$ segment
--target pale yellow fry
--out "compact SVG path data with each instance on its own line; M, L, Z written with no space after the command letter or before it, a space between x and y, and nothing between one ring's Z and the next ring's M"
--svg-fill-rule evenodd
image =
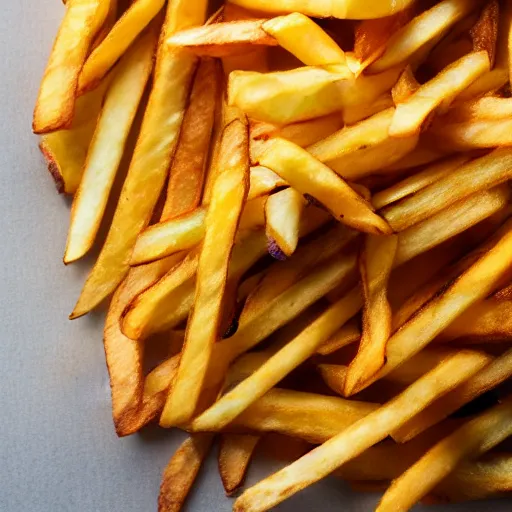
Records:
M306 16L297 12L288 15L273 18L263 23L263 30L273 36L281 46L294 55L306 65L315 66L319 66L333 64L342 64L346 61L344 52L332 38L318 25Z
M140 38L120 62L105 97L104 103L89 150L81 182L73 203L70 226L64 259L64 263L70 263L84 256L92 246L106 207L115 176L122 158L127 138L153 66L153 54L158 36L157 30L150 30Z
M217 340L222 314L223 299L228 273L228 266L243 205L247 195L249 176L249 151L248 128L244 121L236 119L225 128L221 146L220 157L223 169L214 183L211 202L206 215L205 224L206 228L198 263L194 305L188 325L185 341L176 378L170 392L160 422L165 426L178 425L189 421L196 408L214 344Z
M421 171L410 176L400 181L388 188L378 192L372 197L372 203L375 208L379 209L414 193L437 181L453 170L464 164L470 159L470 155L458 155L430 165Z
M293 188L289 188L271 195L266 202L265 209L265 226L267 237L270 241L274 241L282 252L287 256L291 256L294 252L297 246L299 238L300 222L305 202L303 196Z
M506 148L499 148L484 156L471 161L459 167L441 179L419 191L415 194L387 207L382 210L382 215L389 223L395 232L401 231L433 215L457 201L465 198L479 191L488 189L509 179L512 172L512 149Z
M260 163L276 172L294 188L300 192L309 195L318 201L330 211L336 219L350 226L366 232L378 234L389 234L390 230L386 222L372 211L370 204L350 188L344 180L302 148L284 139L277 138L267 141L265 150L260 158Z
M482 51L466 55L445 68L435 77L421 86L407 99L397 105L389 130L390 135L396 137L404 137L419 133L422 125L429 114L442 104L443 108L450 104L459 92L463 90L478 77L490 69L489 59L486 51Z
M68 6L53 47L40 87L33 118L33 132L38 133L45 133L70 127L72 122L79 75L88 51L94 37L103 24L109 11L109 1L95 0L73 0Z
M381 512L401 510L408 510L457 467L460 463L471 458L476 458L491 449L512 434L512 401L510 398L503 403L494 407L468 422L453 433L438 443L426 453L423 457L392 483L379 504L377 511Z
M234 505L234 512L256 512L268 510L292 495L326 476L344 463L354 458L365 450L382 440L411 417L419 412L434 400L468 378L482 366L482 358L474 354L461 352L444 360L430 372L419 379L399 395L369 415L348 427L336 436L283 469L244 492Z
M323 314L301 333L270 359L259 369L224 396L200 416L193 421L192 426L196 431L207 430L218 430L229 423L252 403L274 386L295 368L316 352L319 346L333 334L361 308L361 301L360 290L356 288L336 303L329 307Z
M132 249L139 234L148 223L163 186L178 137L186 105L189 86L196 63L195 57L181 51L171 52L161 44L157 57L153 86L136 146L113 220L103 248L88 278L73 312L70 318L76 318L85 314L95 307L114 290L129 270L129 261ZM163 30L164 35L169 35L179 28L203 23L206 10L206 0L195 1L192 9L189 0L180 0L169 3L167 15Z
M391 334L392 320L392 312L387 296L388 281L393 267L398 244L398 237L394 235L386 237L379 237L368 235L360 254L359 266L364 300L363 317L363 327L360 345L357 354L349 366L345 382L346 394L349 396L360 380L364 380L378 371L384 363L385 359L386 344Z
M388 16L406 8L413 0L387 0L369 3L362 3L358 0L339 0L335 2L331 0L281 0L277 2L273 0L233 0L232 3L249 9L271 13L288 13L299 12L309 16L324 18L332 17L344 19L358 19L377 18Z
M274 189L287 186L287 182L278 175L269 169L262 166L255 166L250 168L250 185L248 195L248 201L255 198L272 192Z
M101 80L108 72L138 36L163 7L165 0L135 0L116 23L106 37L94 50L88 58L84 65L79 77L78 90L79 94L96 87Z
M379 72L392 67L405 61L425 46L431 41L443 36L456 23L471 12L478 5L472 0L445 0L414 18L406 25L392 35L388 42L384 54L368 68L370 72Z

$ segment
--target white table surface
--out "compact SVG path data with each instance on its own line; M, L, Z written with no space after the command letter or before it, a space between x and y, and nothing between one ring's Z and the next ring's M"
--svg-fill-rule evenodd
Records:
M2 378L0 397L0 512L155 512L162 470L181 439L181 433L149 428L138 435L120 440L115 435L111 419L110 394L102 344L102 314L94 314L71 323L67 317L80 291L87 266L80 264L67 268L61 263L68 223L69 202L57 194L37 148L37 138L31 134L31 114L38 86L63 9L60 0L1 0L0 30L1 64L0 125L0 263L0 330L1 334L0 371ZM324 511L364 512L373 511L378 495L355 495L334 479L321 482L278 507L281 512ZM213 455L206 465L187 504L186 510L198 512L231 510L232 501L224 496ZM510 500L490 503L415 509L443 512L504 512L511 509ZM248 482L255 482L271 471L271 462L259 460L250 469Z

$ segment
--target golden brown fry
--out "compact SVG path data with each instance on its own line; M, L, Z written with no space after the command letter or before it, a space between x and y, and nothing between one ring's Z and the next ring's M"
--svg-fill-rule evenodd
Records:
M413 195L387 207L382 210L382 215L389 223L395 232L403 230L427 218L458 201L478 191L488 189L509 179L512 168L512 151L508 148L500 148L484 156L471 161L459 167L444 177L419 191Z
M235 503L234 510L238 512L253 512L267 510L302 489L326 476L347 461L354 458L368 448L387 437L390 433L437 398L441 396L474 373L482 366L481 358L475 355L470 355L462 351L457 354L442 361L437 367L414 383L398 396L372 413L348 427L339 434L288 466L244 492Z
M496 92L504 86L508 81L508 68L506 69L495 67L495 68L481 76L476 80L464 91L462 91L456 99L456 104L461 104L466 101L475 99L488 94Z
M387 237L378 237L367 235L359 257L359 264L364 302L363 317L363 326L361 340L357 354L349 366L345 382L346 389L345 394L349 396L360 381L364 381L377 372L383 365L385 360L386 343L391 334L391 309L387 296L388 281L393 266L398 244L398 237L394 235Z
M147 225L164 184L170 162L176 145L188 95L188 89L196 62L194 57L179 51L171 52L161 44L157 56L153 86L135 150L106 241L95 265L91 271L73 312L70 318L76 318L85 314L95 307L115 289L129 270L130 253L138 235ZM195 2L192 10L188 0L180 0L169 4L167 16L162 33L167 36L180 28L202 23L205 15L206 0Z
M227 496L233 495L243 483L250 462L257 445L260 440L260 436L241 434L222 434L219 449L218 461L219 471L225 492Z
M250 183L248 195L248 201L257 197L268 194L278 188L286 187L287 183L278 175L269 169L261 166L255 166L250 168Z
M405 101L420 88L420 84L417 81L410 66L407 66L400 76L397 82L393 87L391 91L392 98L395 105L396 105Z
M498 0L489 0L484 7L476 24L471 28L470 33L472 39L474 52L483 50L487 52L490 61L491 69L494 65L498 33L499 13L499 4Z
M70 128L72 123L78 83L78 77L90 46L94 37L103 24L107 16L109 8L109 1L93 0L73 0L67 8L51 53L40 87L34 113L32 126L34 133L46 133L61 129Z
M73 202L70 225L64 259L64 263L70 263L84 256L92 246L104 214L117 171L123 155L126 142L140 102L153 66L153 55L158 37L157 27L153 27L143 34L121 61L115 72L106 94L102 110L97 122L96 129L87 156L80 185Z
M355 342L359 340L361 336L361 331L359 327L358 322L350 321L339 329L339 330L317 349L317 353L321 355L328 355L343 347Z
M462 461L477 457L490 449L512 434L512 400L508 400L473 419L452 434L441 441L425 454L422 458L395 481L384 495L377 509L380 512L395 510L407 510L423 497L444 478L450 474Z
M202 465L203 462L207 456L213 441L213 436L209 434L196 434L186 439L171 458L163 473L158 502L158 512L179 512L181 509Z
M98 45L87 59L80 73L78 85L78 95L96 87L107 73L124 53L137 37L158 13L164 5L164 0L135 0L123 14L103 41Z
M479 99L464 102L460 104L458 103L448 111L444 119L450 123L464 121L489 120L500 120L512 116L512 98L503 98L495 96L487 96Z
M356 193L339 177L330 169L300 147L283 139L277 138L267 141L265 149L259 160L261 164L272 169L298 191L311 196L328 209L338 220L351 226L367 232L378 234L389 234L390 230L386 223L378 216L374 214L369 203Z

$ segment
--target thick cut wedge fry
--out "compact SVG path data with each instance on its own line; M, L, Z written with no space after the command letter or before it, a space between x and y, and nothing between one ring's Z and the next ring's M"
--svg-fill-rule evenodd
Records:
M473 0L443 0L429 10L414 18L410 22L393 34L387 43L386 49L383 55L369 67L369 72L379 72L390 68L405 61L431 42L446 34L453 25L466 16L477 6Z
M73 0L68 5L50 56L39 91L33 118L33 133L46 133L61 129L70 128L72 123L79 75L89 49L94 37L103 24L107 16L109 8L109 1L93 0Z
M467 403L486 392L494 388L512 376L512 350L509 350L494 360L490 360L488 364L481 370L459 386L440 399L436 401L406 423L399 429L393 433L393 438L399 442L405 442L413 438L430 427L441 421Z
M166 44L172 47L181 47L186 48L201 56L220 57L224 57L243 53L252 47L257 45L270 46L276 46L279 42L262 28L263 20L242 21L224 22L207 25L178 32L167 39Z
M491 66L491 69L494 65L498 33L499 17L499 4L498 0L489 0L484 7L476 24L471 28L470 33L472 39L474 51L478 51L482 50L487 52Z
M280 251L288 257L293 254L297 246L299 238L300 221L305 201L301 193L290 187L284 190L271 195L266 202L265 211L265 227L267 238L276 244Z
M221 438L219 450L218 461L219 471L225 492L227 496L233 495L243 483L248 467L255 449L260 439L260 436L239 434L224 434Z
M94 50L88 58L84 65L79 77L78 88L78 93L80 94L96 87L102 79L126 51L137 37L158 13L162 8L165 2L164 0L137 0L132 3L105 38Z
M512 434L512 402L510 398L503 403L493 408L470 421L452 434L441 441L431 449L415 464L396 480L392 484L383 497L377 509L380 512L399 510L408 510L444 478L450 474L461 462L471 458L475 458L491 449Z
M339 177L330 169L297 145L283 139L277 138L267 141L265 150L260 158L260 163L274 171L301 193L310 195L324 206L340 221L352 227L375 234L389 234L390 230L386 223L374 213L369 203L356 193Z
M442 361L437 367L417 381L395 398L369 415L348 427L339 434L280 471L269 477L243 493L233 506L236 512L252 512L268 510L290 496L326 476L347 461L354 458L365 450L387 437L393 431L415 414L419 412L435 399L448 391L477 371L482 362L479 357L461 352Z
M365 381L370 376L377 372L382 366L385 360L386 343L391 334L392 311L387 296L388 281L393 266L399 238L395 235L387 237L379 237L368 235L365 240L359 259L359 264L364 302L363 317L363 328L358 353L349 366L345 382L346 390L348 397L361 380Z
M509 179L512 172L512 150L507 148L500 148L484 156L471 161L459 167L443 178L424 188L412 196L387 207L382 210L383 217L387 220L394 231L401 231L431 216L459 200L463 199L476 192L490 188Z
M198 263L194 305L187 328L187 333L178 371L173 387L170 392L160 421L164 426L178 425L189 421L195 411L213 347L217 339L222 313L222 307L228 272L228 266L239 221L248 190L249 180L249 149L248 128L244 120L235 119L224 130L219 157L222 170L214 183L211 200L205 220L205 234Z
M130 253L138 235L147 225L164 184L170 162L176 145L188 95L188 89L196 62L195 57L179 51L171 52L161 44L158 52L153 86L136 146L115 214L103 248L94 267L89 275L83 290L70 318L76 318L85 314L95 307L114 290L129 270ZM164 35L168 36L179 28L203 23L207 3L203 0L195 2L191 10L188 0L180 0L169 4L167 15L163 30Z
M278 175L269 169L262 166L255 166L250 168L250 183L248 195L248 201L257 197L270 193L276 189L287 186L287 182Z
M189 212L199 205L202 197L206 160L207 160L217 101L219 97L222 79L220 69L217 63L211 59L202 59L196 73L187 109L184 116L177 148L171 166L166 200L163 208L162 219L168 219L174 217L177 211L181 214Z
M202 465L207 456L213 441L213 436L209 434L197 434L186 439L171 458L163 473L158 502L158 512L178 512L181 510L186 498L190 491Z
M47 163L48 169L55 182L58 192L73 195L77 190L79 186L90 143L94 133L98 117L100 113L107 84L105 80L105 84L77 99L71 128L44 134L41 138L39 147Z
M470 83L489 70L489 59L486 51L482 51L466 55L445 68L435 77L423 85L407 99L397 105L389 130L390 135L396 137L404 137L419 133L422 125L429 114L435 109L440 106L445 109L451 103L458 93L465 89Z
M73 203L70 226L64 259L64 264L76 261L88 252L94 242L124 150L129 133L153 66L153 55L158 36L156 27L142 35L122 60L116 70L106 94L104 103L89 150L78 191Z
M333 64L344 64L346 61L344 52L332 38L318 25L305 15L296 12L286 16L276 17L264 22L263 26L263 30L272 36L277 40L278 44L294 55L305 64L311 66L319 66Z
M231 3L250 9L271 13L289 13L298 12L312 17L327 18L331 17L345 19L357 19L378 18L391 15L407 7L411 2L411 0L402 0L394 1L386 0L363 5L358 0L342 0L334 3L330 0L280 0L278 3L273 0L235 0Z

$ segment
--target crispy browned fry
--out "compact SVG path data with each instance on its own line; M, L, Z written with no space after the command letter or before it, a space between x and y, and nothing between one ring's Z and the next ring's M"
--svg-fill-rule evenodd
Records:
M96 129L87 156L80 185L73 202L70 225L64 258L64 263L70 263L84 256L92 246L104 214L117 171L123 155L127 139L153 66L153 55L158 38L157 26L153 26L137 40L116 68L110 85L106 93L102 110L97 122Z
M219 472L227 496L234 494L243 483L248 467L255 449L260 439L260 436L241 434L223 434L221 437L218 459Z
M277 138L269 140L263 153L260 157L261 164L272 169L298 191L311 196L323 205L340 221L358 229L375 234L389 234L390 230L386 223L378 216L374 214L369 203L351 189L340 177L302 148L284 139Z
M467 403L484 393L494 388L511 377L512 373L512 349L509 349L507 352L493 360L481 370L459 386L443 397L435 402L403 425L400 429L393 433L393 438L399 442L406 442L437 423L441 421Z
M357 354L349 366L345 381L345 394L349 396L361 380L366 380L380 369L384 363L385 357L386 343L391 334L392 320L392 312L387 296L388 281L393 266L398 244L398 237L394 235L386 237L379 237L367 235L359 257L359 264L364 302L362 336Z
M395 510L407 510L411 507L454 470L462 462L471 458L475 458L486 452L512 434L512 401L509 399L468 422L459 429L441 441L426 453L423 457L396 480L392 484L383 497L377 509L380 512Z
M191 92L188 107L184 116L177 147L171 166L166 200L161 217L165 220L174 217L177 211L181 214L191 211L200 204L203 189L205 164L207 159L214 119L215 109L219 95L222 78L219 66L213 59L202 59L198 67Z
M444 177L419 191L415 194L383 209L381 213L395 231L401 231L427 218L458 201L478 191L488 189L509 179L512 169L512 151L508 148L500 148L484 156L471 161L459 167Z
M213 435L207 434L196 434L186 439L171 458L163 473L158 502L158 512L179 512L182 508L187 496L190 491L204 460L207 456L213 441Z
M379 72L392 67L405 61L433 41L438 39L448 32L453 25L466 16L476 7L475 2L468 0L444 0L428 10L417 16L390 37L383 55L368 68L372 72Z
M222 307L228 273L228 267L239 221L248 190L249 180L249 149L248 128L244 119L235 119L225 128L219 153L221 172L216 179L213 187L211 201L205 218L205 233L198 261L195 298L190 320L187 327L187 333L178 371L173 387L170 392L160 421L164 426L178 425L189 421L193 414L197 404L213 347L217 339L222 313Z
M250 168L250 183L248 195L248 201L255 198L269 193L278 188L287 186L287 183L278 175L269 169L261 166L255 166Z
M512 283L511 283L498 290L498 291L494 293L492 297L497 300L500 301L505 301L512 300Z
M409 98L421 85L418 83L410 66L407 66L401 74L397 82L393 87L391 91L392 98L395 105L403 102Z
M484 7L476 24L471 28L470 33L473 43L474 51L478 51L483 50L487 52L492 69L494 65L498 32L499 12L499 4L498 0L489 0Z
M71 127L75 105L79 74L94 37L105 21L109 10L109 1L93 0L74 0L67 8L52 50L40 87L34 113L32 126L34 133L46 133Z
M361 335L361 331L359 327L358 322L350 321L342 327L324 343L318 348L317 353L321 355L328 355L343 347L359 340Z
M176 145L188 95L188 90L196 62L195 57L182 51L171 52L161 43L157 56L153 86L137 143L106 241L95 265L91 271L73 312L70 318L76 318L85 314L95 307L116 288L128 271L130 254L136 239L140 232L147 225L164 184L171 159ZM182 27L203 23L206 4L205 0L194 2L192 10L188 0L180 0L169 4L165 23L163 29L164 38Z
M158 13L164 5L164 0L138 0L131 3L130 7L126 10L102 42L98 45L87 59L80 73L78 85L78 93L81 94L91 89L95 88L137 37Z
M345 429L339 434L282 470L278 472L244 492L236 502L234 508L235 512L248 511L264 511L281 502L288 497L326 476L347 461L352 459L387 436L411 417L418 413L439 396L441 396L474 373L482 366L482 359L474 354L470 355L462 351L457 354L444 360L430 372L418 380L391 401Z

